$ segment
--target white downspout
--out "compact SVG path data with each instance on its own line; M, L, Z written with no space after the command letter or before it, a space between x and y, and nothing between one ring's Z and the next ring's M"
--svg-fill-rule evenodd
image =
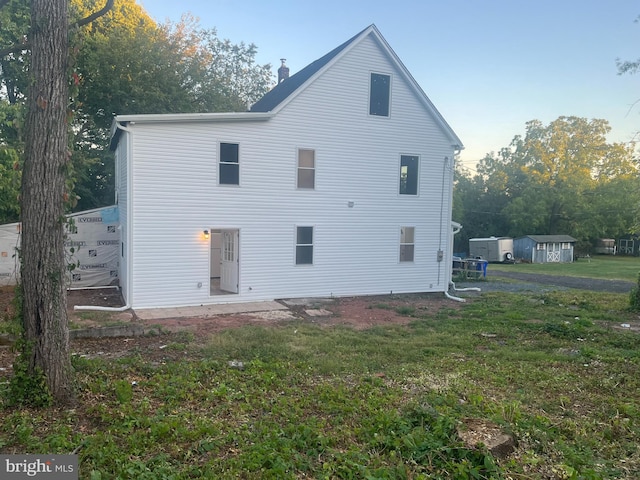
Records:
M131 309L129 302L125 306L119 307L94 306L89 306L75 305L73 310L92 311L118 312L122 312Z
M452 221L450 226L454 229L450 233L451 237L450 244L449 248L450 252L453 252L453 236L461 231L462 225L456 222ZM462 298L451 295L447 290L444 292L446 297L452 300L464 303L466 300ZM454 292L456 289L455 284L452 280L452 270L448 270L450 273L449 278L450 278L449 282L449 286L453 286ZM449 260L449 264L452 264L453 259Z
M131 258L132 248L130 239L131 235L129 227L127 230L127 262L130 262L127 266L127 301L125 305L121 307L87 306L75 305L73 310L93 311L122 312L131 309L130 299L131 283ZM131 183L132 175L129 175L132 167L132 143L133 131L116 120L115 127L130 135L129 141L127 145L127 202L127 222L131 217L132 203L132 199L131 195L132 189Z
M450 230L451 239L449 248L451 256L448 260L449 264L448 268L449 274L449 286L455 291L481 291L481 289L476 287L472 287L460 289L456 288L455 284L452 278L453 273L452 269L453 255L453 236L460 232L462 228L461 224L452 221L451 226L453 229L453 231ZM445 295L449 299L463 303L467 301L463 298L451 295L448 291L444 291ZM455 162L455 155L461 150L457 149L454 153L453 157ZM454 168L453 164L451 170L453 175ZM451 192L451 196L453 196L453 192ZM451 180L453 184L453 177ZM451 203L453 200L451 197Z
M452 279L449 283L453 290L462 292L467 291L476 291L480 292L481 290L480 288L476 287L461 288L461 289L457 288ZM452 222L452 226L456 229L452 232L452 236L460 232L463 226L455 222ZM447 297L457 301L465 302L464 299L457 297L450 296L447 291L445 294Z

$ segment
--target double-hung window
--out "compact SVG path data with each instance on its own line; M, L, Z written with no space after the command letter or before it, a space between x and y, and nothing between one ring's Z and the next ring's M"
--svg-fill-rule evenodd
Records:
M239 145L236 143L219 143L219 184L232 185L239 185Z
M411 155L401 155L400 172L399 193L402 195L418 195L418 190L419 162L419 157Z
M400 254L399 256L400 262L414 262L415 240L415 227L404 226L406 227L401 227L400 234Z
M302 148L298 150L298 157L297 180L297 188L302 189L315 189L315 150L311 149L302 149Z
M313 233L314 228L311 226L298 226L296 230L296 265L308 265L313 264Z

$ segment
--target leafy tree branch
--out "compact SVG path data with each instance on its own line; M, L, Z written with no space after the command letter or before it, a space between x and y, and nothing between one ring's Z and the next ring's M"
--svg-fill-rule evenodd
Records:
M96 20L111 10L114 4L114 0L107 0L105 6L101 9L90 15L82 19L75 22L70 26L73 28L78 28L86 25ZM0 49L0 58L2 58L13 53L17 53L31 48L31 44L25 35L23 42ZM6 5L12 0L0 0L0 10Z

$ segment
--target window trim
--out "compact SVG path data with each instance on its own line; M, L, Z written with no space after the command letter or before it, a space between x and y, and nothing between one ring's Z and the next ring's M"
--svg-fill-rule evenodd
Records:
M413 154L403 153L399 155L398 170L398 195L402 197L418 197L420 194L420 183L421 159L421 155ZM412 157L417 159L417 166L415 174L416 178L415 185L415 193L410 193L402 192L402 174L403 164L402 166L403 157Z
M316 152L318 151L314 148L304 147L297 147L296 150L296 190L316 190L316 183L317 157ZM300 186L300 170L309 170L313 172L313 186L309 187L304 186ZM313 167L302 167L300 164L300 151L309 151L313 152Z
M416 229L415 225L406 225L400 226L398 258L400 264L415 263L415 257L416 235ZM412 229L413 242L403 242L403 229ZM407 246L413 246L411 258L410 260L403 260L403 247Z
M368 98L368 116L376 118L391 118L392 100L392 95L393 75L390 73L382 73L378 71L369 71L368 81L369 85ZM374 75L383 76L388 77L389 81L388 87L387 106L387 110L386 115L372 113L373 76Z
M314 265L315 243L315 225L306 225L296 225L294 232L294 265L297 267L312 266ZM298 263L298 247L311 247L311 263ZM299 228L311 228L311 243L298 243Z
M217 145L218 153L218 160L217 164L218 170L218 186L240 186L240 157L241 155L240 142L235 141L219 141ZM238 180L237 183L223 183L221 171L222 171L222 165L232 165L237 166L237 176ZM237 162L223 162L222 159L221 149L223 144L228 145L237 145Z

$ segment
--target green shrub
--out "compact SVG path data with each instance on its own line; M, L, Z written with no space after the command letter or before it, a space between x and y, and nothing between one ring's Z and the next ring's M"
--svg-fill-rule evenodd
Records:
M640 273L639 273L636 287L633 288L630 293L630 309L633 311L640 311Z

